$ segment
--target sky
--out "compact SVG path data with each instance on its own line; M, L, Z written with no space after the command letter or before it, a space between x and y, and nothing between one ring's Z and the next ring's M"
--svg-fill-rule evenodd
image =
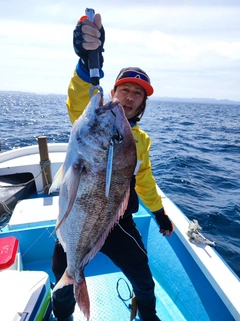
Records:
M92 8L102 16L102 22L106 33L104 60L104 77L100 83L107 95L113 87L116 76L123 67L136 66L146 71L150 77L154 90L154 97L205 98L226 99L240 101L240 0L143 0L116 1L102 0L85 1L65 0L61 1L47 0L35 1L31 0L0 0L0 90L20 91L40 93L67 94L68 85L74 71L78 58L74 52L72 42L72 33L78 19L85 14L85 8Z

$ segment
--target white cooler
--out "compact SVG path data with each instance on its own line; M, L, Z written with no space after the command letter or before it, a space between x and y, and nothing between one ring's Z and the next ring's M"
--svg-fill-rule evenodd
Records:
M51 312L51 303L50 305L51 293L50 282L48 274L42 271L23 271L5 270L0 273L0 320L5 321L37 321L48 320Z

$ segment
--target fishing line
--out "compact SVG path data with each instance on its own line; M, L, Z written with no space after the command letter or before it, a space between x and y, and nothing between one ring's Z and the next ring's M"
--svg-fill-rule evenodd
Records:
M5 211L5 212L0 215L0 229L4 228L6 226L10 219L12 214L12 210L7 206L8 205L4 203L6 202L0 201L0 205L2 205L2 206Z
M116 288L118 295L121 300L125 302L126 301L130 300L133 296L133 290L132 292L128 283L127 283L125 279L121 278L119 278L119 280L117 282ZM129 297L125 299L120 295L119 288L119 284L121 280L125 282L126 285L129 292Z
M48 227L47 226L39 236L26 250L22 255L21 253L21 257L22 257L36 244L42 237L46 232L48 232L50 238L51 236L56 242L56 239L50 232Z
M12 210L8 207L6 203L2 201L0 201L0 206L1 204L4 210L5 210L7 214L12 214Z
M0 185L1 188L9 188L10 186L13 187L22 187L26 186L37 179L43 171L45 179L48 184L49 185L46 185L40 193L50 186L50 185L47 179L45 170L46 166L50 165L50 161L48 159L47 161L41 162L40 163L41 167L41 171L34 177L30 180L24 183L17 184L13 185ZM0 201L0 206L1 204L6 213L1 214L0 225L1 223L0 227L1 229L5 227L10 219L13 212L14 211L10 209L4 201Z
M44 173L46 176L45 171L46 166L51 164L49 160L48 160L43 162L40 162L41 167L41 171L34 177L30 180L24 183L12 185L14 187L20 187L25 186L34 181L38 178L40 174L44 171ZM0 185L1 188L9 188L9 185Z
M137 312L137 302L136 297L134 294L133 290L131 290L129 285L125 279L121 278L119 278L119 279L117 282L116 288L118 295L118 296L120 299L124 304L131 312L130 321L131 319L131 321L135 319ZM120 295L119 286L120 281L124 281L127 287L129 293L129 297L128 298L124 298ZM125 301L128 301L131 300L131 303L126 304L128 303ZM126 293L126 290L125 291Z
M116 114L111 110L113 109L110 110L112 114L116 117Z
M147 254L144 250L139 244L135 238L125 230L123 228L119 223L120 222L117 223L119 227L120 227L122 231L133 239L137 245L146 256L147 256Z

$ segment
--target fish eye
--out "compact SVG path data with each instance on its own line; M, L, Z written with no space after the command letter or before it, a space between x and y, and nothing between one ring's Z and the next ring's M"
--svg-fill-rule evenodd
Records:
M116 134L112 137L114 138L112 138L114 143L117 144L121 144L123 140L123 136L117 131L119 130L116 130Z

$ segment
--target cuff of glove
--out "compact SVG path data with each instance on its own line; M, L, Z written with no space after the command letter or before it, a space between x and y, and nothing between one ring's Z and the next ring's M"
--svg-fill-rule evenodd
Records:
M91 83L91 79L90 77L89 70L88 70L85 68L81 59L80 58L76 66L76 72L79 77L86 82ZM100 71L100 79L104 77L104 73L101 68Z
M160 229L165 230L173 231L173 224L170 220L167 214L165 212L163 207L161 210L152 213L155 215L156 220L160 227Z

